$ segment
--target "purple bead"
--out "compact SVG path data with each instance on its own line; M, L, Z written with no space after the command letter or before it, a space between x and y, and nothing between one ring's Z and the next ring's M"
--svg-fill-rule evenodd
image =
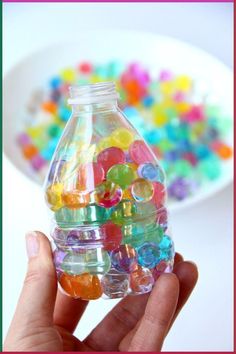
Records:
M67 237L66 244L66 245L71 246L77 245L79 242L78 232L76 230L72 230L74 231L71 231Z
M31 160L31 164L34 170L38 171L39 170L43 167L45 166L46 162L40 155L38 155L34 156Z
M25 133L22 133L18 135L17 138L17 143L21 146L30 145L31 143L31 139L29 135Z
M65 256L66 256L66 252L63 251L59 249L56 249L53 254L54 262L55 266L57 271L60 271L61 269L61 265Z
M189 181L181 177L178 177L171 183L168 189L168 194L169 196L178 200L182 200L184 199L190 194L191 190Z
M163 69L160 73L159 80L162 81L168 81L173 79L173 75L170 71L164 70Z

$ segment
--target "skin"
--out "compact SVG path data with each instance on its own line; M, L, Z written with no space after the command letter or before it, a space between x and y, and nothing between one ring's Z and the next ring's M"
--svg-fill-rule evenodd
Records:
M57 290L57 282L54 268L50 243L44 234L37 231L36 235L39 246L38 255L29 258L28 268L23 287L14 316L4 343L4 351L27 351L31 352L42 351L89 351L150 351L157 352L161 350L165 338L179 313L189 297L197 281L198 275L196 264L188 261L184 261L182 256L176 253L173 274L164 274L159 277L151 293L137 296L128 296L121 300L92 331L84 341L80 341L73 334L88 304L87 301L69 298Z

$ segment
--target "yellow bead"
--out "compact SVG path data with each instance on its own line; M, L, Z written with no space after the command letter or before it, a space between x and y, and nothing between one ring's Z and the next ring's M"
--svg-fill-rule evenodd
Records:
M186 92L190 90L192 86L192 81L188 76L182 75L180 76L178 76L175 80L175 89L178 91L182 91Z
M131 193L129 189L125 189L124 191L123 189L123 194L122 199L129 200L133 200L132 194Z
M64 70L63 70L60 75L62 79L63 80L70 83L75 82L76 78L76 74L75 70L69 68Z
M62 183L56 183L52 185L51 185L47 188L46 195L46 199L51 209L51 210L55 211L61 208L63 205L62 199L63 185Z
M127 129L123 128L118 128L112 133L111 137L114 142L114 145L122 149L128 149L130 145L134 140L134 134Z
M164 96L166 95L168 96L172 94L174 90L174 83L171 81L164 81L166 82L161 82L160 85L160 91Z
M160 112L158 113L153 117L153 121L156 126L160 127L166 124L168 120L168 117L166 113L164 112Z
M114 146L114 145L113 141L111 137L106 137L102 139L101 139L96 148L96 152L98 153L105 149L110 147L113 146Z
M185 102L178 102L180 103L176 103L175 108L178 114L182 114L187 113L190 109L191 107L189 103Z

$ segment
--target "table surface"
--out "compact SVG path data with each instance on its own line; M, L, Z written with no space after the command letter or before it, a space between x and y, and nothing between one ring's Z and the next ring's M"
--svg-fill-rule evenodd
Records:
M215 55L227 65L232 67L232 24L233 4L165 4L17 4L4 4L4 72L10 69L16 62L29 53L50 43L76 35L76 30L100 28L114 28L146 30L179 38L199 46ZM178 318L167 339L163 349L167 351L233 351L233 186L230 185L218 194L190 208L170 214L172 229L177 250L198 264L200 274L198 283L191 298ZM4 222L3 233L3 331L4 337L12 318L25 274L27 263L24 240L25 231L36 229L49 233L49 219L41 189L23 175L4 156L3 163L3 197L4 203L3 218ZM75 333L82 339L115 304L116 300L92 302ZM44 16L43 27L41 21L42 14Z

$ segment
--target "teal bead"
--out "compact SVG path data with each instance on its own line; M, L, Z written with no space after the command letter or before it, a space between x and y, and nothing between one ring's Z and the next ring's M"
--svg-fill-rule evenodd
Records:
M74 209L70 209L65 207L55 212L55 218L58 225L62 227L65 226L69 226L73 227L77 225L88 225L92 224L95 225L99 225L109 219L111 211L110 209L104 208L94 204L91 204L84 208Z
M61 135L62 131L62 129L58 126L59 125L53 124L49 126L48 131L49 136L53 137L57 137Z
M124 69L124 65L121 62L117 61L113 61L108 64L108 74L110 78L118 78L120 74L121 74Z
M222 170L221 163L219 158L213 155L212 156L199 162L198 167L199 170L204 177L210 180L214 180L220 177Z
M182 159L175 162L174 167L175 172L177 176L182 177L188 177L192 174L193 170L193 169L192 165L186 160Z
M108 272L110 268L111 264L110 258L108 253L100 248L94 248L96 249L83 250L78 250L71 254L66 255L62 263L61 267L63 271L71 275L78 275L83 273L98 274L104 274Z

